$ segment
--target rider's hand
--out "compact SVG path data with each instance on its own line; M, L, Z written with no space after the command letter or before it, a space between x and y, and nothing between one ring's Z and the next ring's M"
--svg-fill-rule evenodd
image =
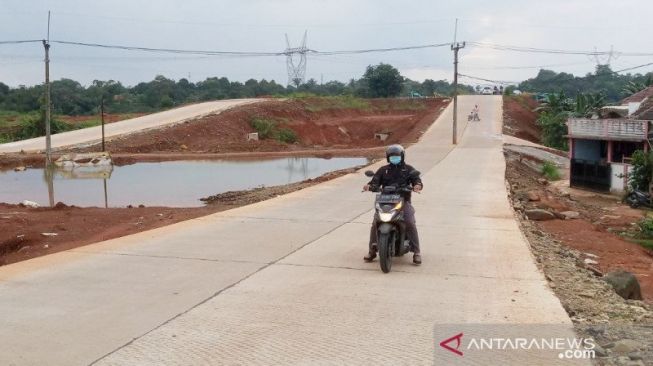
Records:
M368 191L370 190L370 186L371 185L367 184L363 187L363 191Z
M419 184L418 184L413 187L413 191L418 192L420 192L422 190L423 186Z

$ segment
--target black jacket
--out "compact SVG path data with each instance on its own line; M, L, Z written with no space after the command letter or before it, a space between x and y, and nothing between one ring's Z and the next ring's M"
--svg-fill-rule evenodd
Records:
M389 164L379 168L369 183L370 186L384 186L395 185L399 186L408 184L417 185L424 185L419 177L412 179L409 177L410 171L416 170L411 166L402 162L403 163L397 165ZM411 198L411 192L401 193L405 200L405 201L410 202Z

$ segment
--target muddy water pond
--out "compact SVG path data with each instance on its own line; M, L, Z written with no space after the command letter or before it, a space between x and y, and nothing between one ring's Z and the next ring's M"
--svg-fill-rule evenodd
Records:
M317 177L331 171L367 164L367 158L300 158L294 157L263 160L211 160L191 161L145 162L130 165L109 167L103 170L83 168L77 168L70 170L31 168L21 172L9 171L0 171L0 202L18 203L24 200L34 201L43 206L49 206L51 202L61 202L82 207L124 207L128 205L164 206L173 207L195 207L204 205L199 198L229 191L250 189L262 186L283 185Z

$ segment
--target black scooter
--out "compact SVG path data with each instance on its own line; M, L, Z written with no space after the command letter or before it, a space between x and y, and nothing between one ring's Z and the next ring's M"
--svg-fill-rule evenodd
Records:
M643 192L638 190L634 190L627 194L625 201L633 208L637 208L641 206L647 207L649 208L653 208L653 205L651 201L651 197L648 192Z
M377 246L381 269L384 273L388 273L391 269L392 265L392 257L398 256L402 256L410 251L410 244L406 237L406 229L404 221L404 200L401 193L412 192L412 185L404 185L402 186L383 186L385 187L373 186L369 187L371 192L381 192L376 196L375 205L375 218L377 234ZM415 178L419 177L421 173L415 170L410 173L410 178ZM365 175L369 177L374 176L374 172L366 170Z

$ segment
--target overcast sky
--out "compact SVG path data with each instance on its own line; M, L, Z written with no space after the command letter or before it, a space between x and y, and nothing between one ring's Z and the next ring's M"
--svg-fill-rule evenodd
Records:
M86 0L0 0L0 40L44 39L46 35L48 9L52 12L50 39L57 40L162 48L226 51L284 51L286 32L292 43L299 43L304 30L308 31L307 47L321 51L379 48L452 42L455 18L459 18L458 40L531 47L577 50L608 50L613 44L615 51L634 52L653 52L651 37L652 0L601 0L485 1L391 0L242 0L238 1L162 0L153 1L133 0L92 1ZM238 58L187 56L89 48L53 44L51 51L51 79L70 78L87 85L94 79L114 79L129 85L151 80L157 73L173 79L188 78L194 82L215 76L244 81L250 78L274 80L283 84L287 83L286 60L283 56ZM309 56L307 68L307 78L344 81L360 77L368 64L391 63L405 76L420 81L426 78L452 80L452 53L448 47L398 52L340 56ZM536 75L539 66L580 75L594 70L596 60L584 55L549 55L508 52L468 46L461 51L460 73L496 80L519 81ZM38 84L43 80L42 45L35 43L20 45L0 45L0 81L12 86ZM653 61L651 57L622 57L612 59L612 67L616 70ZM640 72L653 71L653 66L636 70Z

